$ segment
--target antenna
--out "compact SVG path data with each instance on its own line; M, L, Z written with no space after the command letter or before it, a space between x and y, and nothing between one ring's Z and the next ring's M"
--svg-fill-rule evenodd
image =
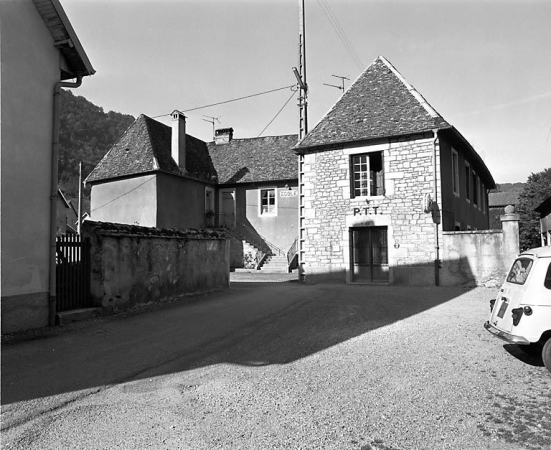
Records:
M219 118L223 116L216 117L208 116L204 115L204 116L212 120L203 119L201 120L211 123L213 128L213 141L215 138L215 121L219 123L220 123Z
M340 78L342 82L342 86L339 86L331 84L323 83L324 85L337 88L338 89L343 91L343 93L345 89L344 86L344 80L350 80L350 78L342 76L334 75L332 75L333 77Z

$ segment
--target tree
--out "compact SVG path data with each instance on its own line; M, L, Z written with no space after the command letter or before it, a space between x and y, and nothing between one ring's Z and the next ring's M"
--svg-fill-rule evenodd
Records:
M548 168L536 174L532 173L529 177L523 189L520 193L518 206L516 211L520 216L519 230L520 248L521 251L532 248L541 246L540 227L539 214L534 209L546 199L551 196L551 168Z

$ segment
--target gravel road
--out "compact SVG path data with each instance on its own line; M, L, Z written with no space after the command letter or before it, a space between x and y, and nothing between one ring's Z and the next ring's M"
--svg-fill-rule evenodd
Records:
M193 303L171 305L124 320L108 319L46 339L12 343L2 349L2 447L8 449L343 449L366 450L453 449L551 449L551 377L539 360L526 357L514 346L505 345L482 329L494 290L478 289L350 286L331 284L311 285L292 283L234 283L229 291L210 294ZM65 387L35 392L33 372L47 384L48 373L41 370L43 352L69 352L70 346L79 346L84 354L103 345L106 349L79 363L82 371L93 375L94 382L68 382ZM145 350L152 337L157 340L151 355ZM134 374L121 375L124 368L135 363ZM78 377L78 371L71 372L59 361L67 377ZM186 341L186 330L204 337ZM112 361L109 367L98 366L100 357ZM152 333L152 320L164 330ZM143 362L133 351L143 347ZM122 368L110 374L119 363Z

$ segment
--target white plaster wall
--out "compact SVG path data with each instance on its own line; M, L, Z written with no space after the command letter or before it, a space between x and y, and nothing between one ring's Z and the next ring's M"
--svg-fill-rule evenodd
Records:
M1 33L1 99L2 249L2 297L48 291L48 276L52 129L53 91L55 83L59 80L59 53L53 46L53 41L31 0L0 1Z

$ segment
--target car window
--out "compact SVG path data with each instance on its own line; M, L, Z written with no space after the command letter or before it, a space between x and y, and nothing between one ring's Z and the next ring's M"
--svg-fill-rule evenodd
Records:
M516 284L523 285L527 278L531 269L533 262L530 258L518 258L514 263L511 269L507 278L507 282L510 282Z
M551 263L550 263L547 270L544 281L544 285L547 289L551 289Z

